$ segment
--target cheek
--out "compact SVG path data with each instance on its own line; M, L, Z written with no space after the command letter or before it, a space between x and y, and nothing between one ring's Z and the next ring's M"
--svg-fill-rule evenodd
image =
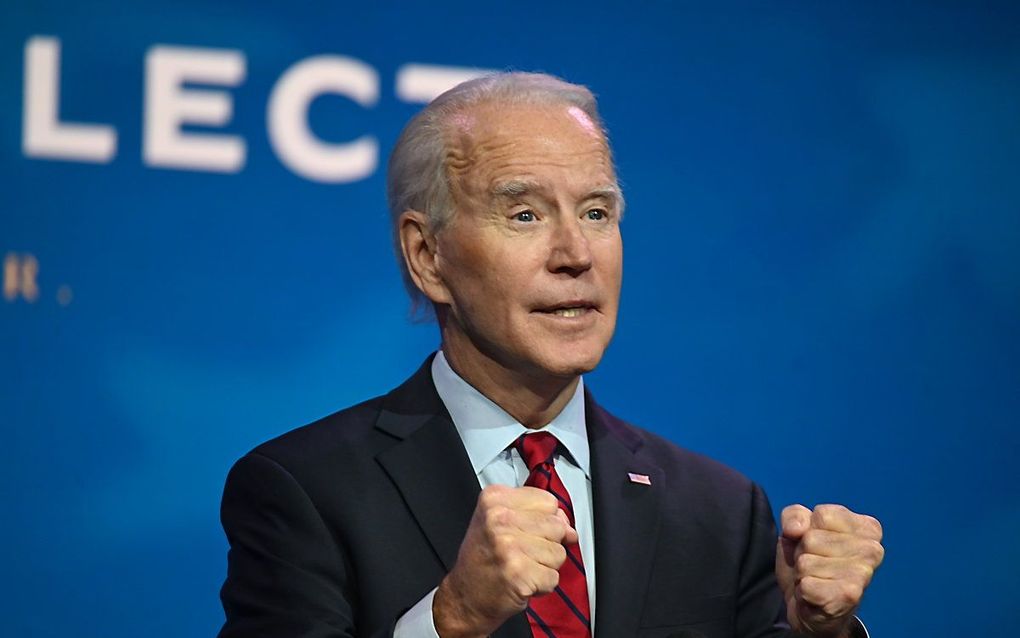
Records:
M515 251L506 246L476 240L474 244L461 251L460 261L457 265L465 279L469 280L474 290L485 295L488 302L494 304L500 304L515 298L525 284L525 273L522 267L525 257L522 251Z
M456 259L452 256L445 264L445 279L447 286L466 321L475 325L482 330L490 330L497 325L507 323L511 314L511 307L520 296L519 279L505 264L496 259L487 258L484 252L461 250Z
M622 244L618 238L606 242L600 246L599 253L597 257L600 268L607 283L612 282L618 289L622 278L622 267L623 257Z
M455 296L464 296L458 292L478 290L484 281L488 268L483 251L478 249L479 241L468 233L448 231L450 232L439 245L437 264L440 275L447 286Z

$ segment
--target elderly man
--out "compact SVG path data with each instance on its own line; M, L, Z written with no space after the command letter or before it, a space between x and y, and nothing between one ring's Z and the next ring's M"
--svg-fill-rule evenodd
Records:
M760 488L736 472L617 419L597 404L580 377L597 366L613 334L621 284L623 199L594 99L588 90L545 75L512 73L466 82L436 99L409 123L394 150L389 171L390 206L405 282L417 302L431 305L439 324L442 348L398 389L260 445L236 464L227 479L221 516L231 547L222 598L227 618L220 637L288 636L590 637L677 636L718 638L788 636L792 629L821 638L866 635L853 614L883 554L879 522L836 505L785 508L779 543L767 500Z

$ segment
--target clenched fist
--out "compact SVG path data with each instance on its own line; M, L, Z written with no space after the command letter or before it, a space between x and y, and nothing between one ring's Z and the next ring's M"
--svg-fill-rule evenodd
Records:
M782 529L777 548L776 569L777 578L785 596L788 620L794 629L821 638L841 638L846 635L849 624L874 573L884 558L881 524L873 517L855 513L840 505L819 505L812 511L801 505L791 505L784 509L781 516Z
M453 568L440 584L433 600L433 618L439 634L445 638L484 637L491 633L513 615L524 610L532 596L552 592L559 581L559 569L567 557L564 544L578 543L578 536L551 493L531 487L512 488L494 484L482 490Z

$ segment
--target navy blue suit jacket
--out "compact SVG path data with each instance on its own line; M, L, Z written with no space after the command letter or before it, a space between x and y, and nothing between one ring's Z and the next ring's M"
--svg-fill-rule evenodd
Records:
M222 521L230 544L227 578L220 594L227 617L220 638L389 636L397 619L439 583L453 565L481 489L458 434L432 383L429 360L406 382L388 394L334 414L257 447L237 462L228 476L222 503ZM615 418L585 394L591 456L597 584L595 632L601 638L667 638L682 630L699 631L707 638L771 638L790 635L784 620L784 604L774 576L776 530L763 490L737 472ZM493 634L498 638L531 638L525 618L517 614ZM647 474L652 485L630 482L628 473Z

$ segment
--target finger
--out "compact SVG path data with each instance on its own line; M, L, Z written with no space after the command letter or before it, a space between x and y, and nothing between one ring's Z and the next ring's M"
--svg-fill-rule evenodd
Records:
M835 580L812 577L806 577L798 584L798 599L816 608L829 618L838 618L850 615L859 605L863 592L863 587L856 583L840 580Z
M494 484L483 488L479 494L476 505L475 513L483 515L493 510L502 508L507 510L511 499L511 494L514 489L503 485Z
M841 505L835 504L824 504L816 506L811 515L811 526L821 529L855 534L878 541L882 539L882 527L878 520L871 516L858 514Z
M564 526L563 534L555 539L568 544L578 543L578 534L571 524L558 499L552 494L544 490L530 487L521 488L515 488L510 496L511 501L509 505L517 511L530 511L542 515L552 515L561 520ZM554 537L549 534L542 534L550 538Z
M812 528L803 534L795 552L799 555L804 553L836 558L855 558L866 561L874 567L878 566L884 557L884 549L879 542L852 534Z
M792 540L797 540L810 528L811 516L811 510L799 504L790 505L783 509L780 517L781 523L781 535L785 538Z
M558 570L567 558L567 551L562 544L538 537L519 534L502 534L491 539L491 563L505 574L509 581L528 573L529 567L538 565Z
M553 591L559 583L559 574L558 570L544 566L541 566L533 572L533 585L534 595L540 595L547 594Z
M533 536L559 543L568 542L572 537L576 543L576 533L565 518L556 514L551 515L535 511L525 510L512 511L508 520L511 527L523 535Z
M874 573L874 567L869 563L853 558L836 558L820 556L813 554L802 554L797 557L795 568L796 578L798 582L805 578L812 577L831 580L846 580L858 583L863 590L870 583Z
M579 535L575 528L570 525L569 519L564 511L559 507L557 511L557 516L566 526L566 531L563 538L561 540L562 543L567 544L575 544L579 542Z
M558 507L558 502L555 496L544 490L528 487L513 488L501 485L490 485L482 490L478 499L478 508L487 509L498 507L503 507L514 510L532 510L543 511L552 515Z
M558 570L541 564L533 560L522 552L516 554L505 564L504 571L505 578L512 592L521 599L525 600L535 595L540 595L554 590L560 580Z
M534 510L551 514L559 509L559 501L553 494L545 490L527 486L516 488L511 488L508 494L508 505L516 509L527 510Z
M837 504L822 504L816 506L812 512L811 517L811 526L817 528L832 531L850 533L854 533L855 529L854 518L856 515L844 506Z
M559 570L567 559L567 551L563 544L536 537L518 537L516 541L516 548L536 563L552 569Z

